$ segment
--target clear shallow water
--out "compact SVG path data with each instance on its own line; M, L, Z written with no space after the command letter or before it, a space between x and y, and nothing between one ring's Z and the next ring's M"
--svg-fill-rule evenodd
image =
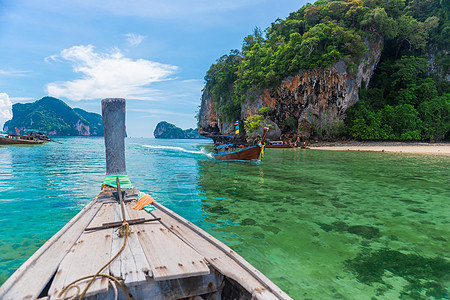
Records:
M209 141L189 140L127 139L127 170L132 183L141 190L149 193L157 200L209 232L234 249L295 299L448 299L449 273L450 157L413 155L401 154L268 149L262 163L228 162L212 160L201 147ZM0 283L4 282L9 275L99 192L105 169L103 138L61 138L62 144L51 143L37 147L0 147Z

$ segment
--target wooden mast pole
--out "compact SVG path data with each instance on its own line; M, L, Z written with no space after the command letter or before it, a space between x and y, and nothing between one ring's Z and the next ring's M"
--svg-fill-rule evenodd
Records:
M110 98L102 100L102 112L106 158L106 175L126 175L125 152L125 107L126 101L122 98Z

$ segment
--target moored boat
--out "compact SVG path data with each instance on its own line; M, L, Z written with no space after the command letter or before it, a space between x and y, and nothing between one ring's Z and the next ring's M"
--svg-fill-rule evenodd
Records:
M266 143L265 148L293 148L295 147L291 144L285 143L282 141L271 141L268 143Z
M152 199L153 211L148 212L137 208L142 200L150 197L141 193L133 187L126 174L125 161L125 99L104 99L102 105L105 139L106 161L106 175L101 192L21 266L0 288L0 299L185 299L291 299L285 293L260 272L227 246L209 234Z
M37 145L42 144L48 141L48 140L40 138L39 136L33 135L13 135L7 134L5 135L0 135L0 145Z
M263 136L260 142L253 146L248 146L241 144L227 144L216 146L213 152L212 151L212 155L215 159L224 160L245 160L256 161L260 159L264 146L264 142L266 139L268 128L264 128Z

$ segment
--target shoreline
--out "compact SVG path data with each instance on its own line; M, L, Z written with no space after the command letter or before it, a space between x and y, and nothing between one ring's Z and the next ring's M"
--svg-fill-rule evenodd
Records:
M450 143L442 143L444 142L436 143L412 142L368 141L367 142L361 141L346 141L326 142L320 141L322 142L314 142L309 145L310 149L318 150L341 151L352 151L375 152L403 153L416 154L439 155L450 156Z

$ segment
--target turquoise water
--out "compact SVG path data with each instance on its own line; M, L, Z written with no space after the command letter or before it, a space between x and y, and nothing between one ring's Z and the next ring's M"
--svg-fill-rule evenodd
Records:
M262 163L232 162L216 161L209 157L203 148L210 142L202 140L129 139L127 141L127 170L133 184L176 212L209 232L234 249L295 299L448 299L450 265L449 261L450 179L450 157L400 154L280 149L267 149ZM0 283L4 282L22 263L99 192L105 166L103 138L61 138L62 144L51 143L32 147L0 147Z

